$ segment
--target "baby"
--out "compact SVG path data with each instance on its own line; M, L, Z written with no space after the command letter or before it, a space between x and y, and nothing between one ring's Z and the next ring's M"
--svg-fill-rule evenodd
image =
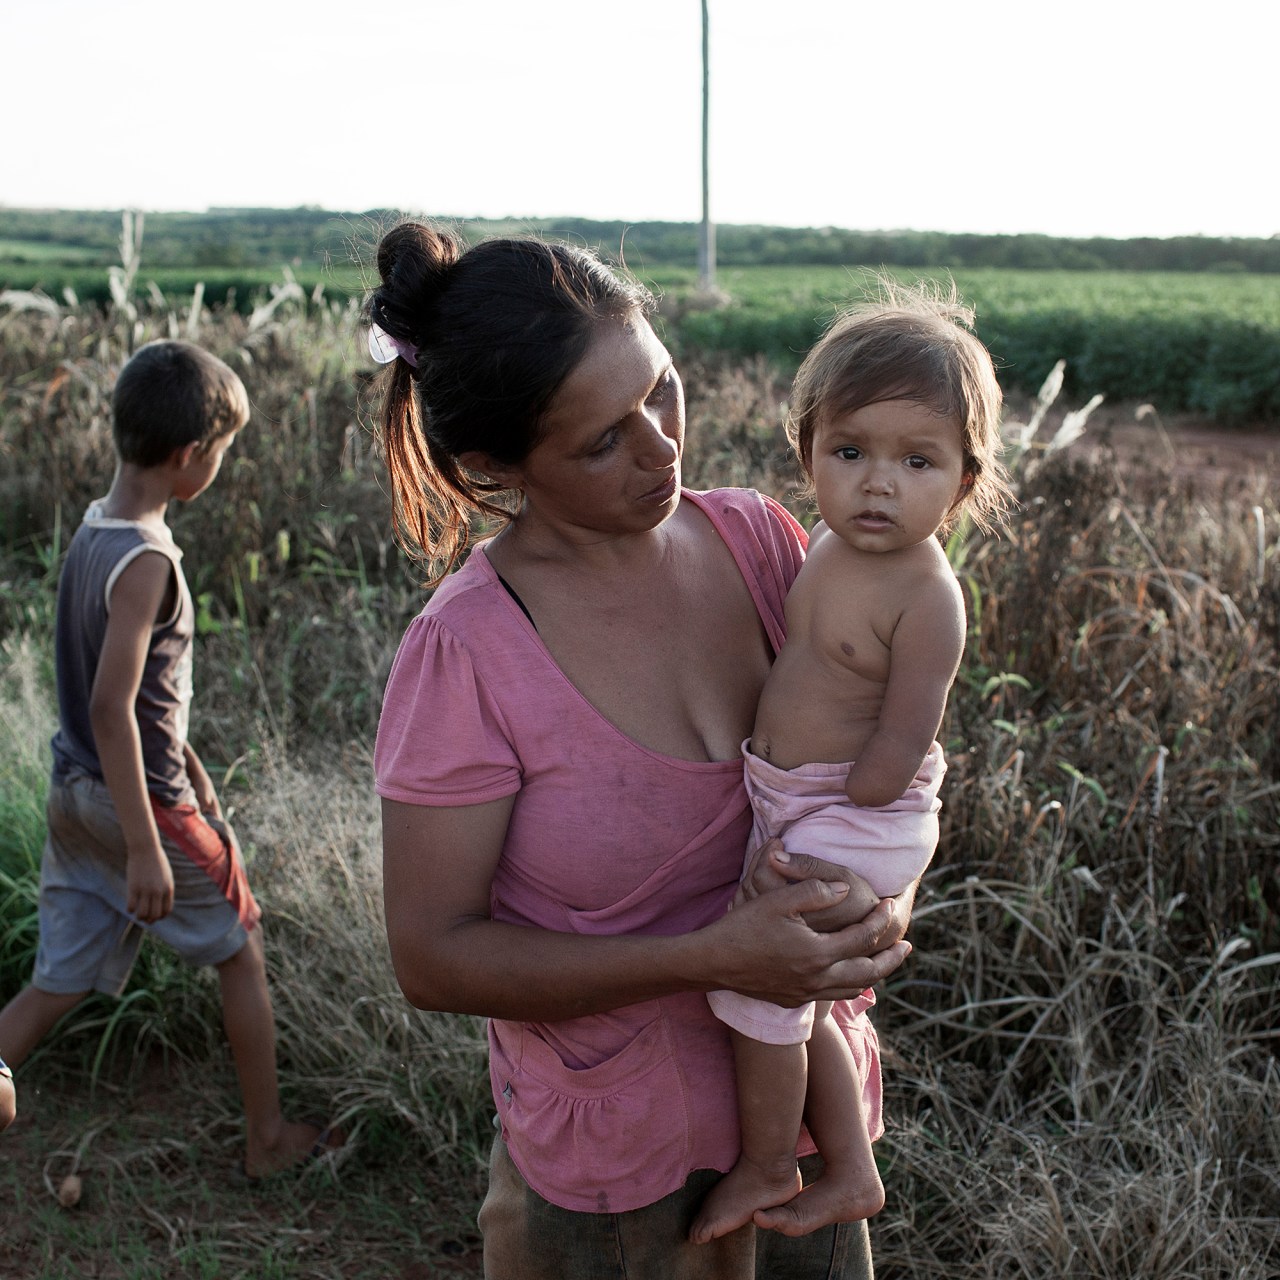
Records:
M886 299L840 317L808 355L796 377L787 432L811 485L821 519L786 602L787 639L761 695L752 737L744 747L746 782L755 820L748 858L769 838L852 869L880 897L899 894L923 873L938 841L938 793L946 767L936 738L967 633L963 596L938 537L964 513L985 528L1010 495L998 458L1001 396L989 354L968 328L973 315L959 303L924 292L886 290ZM794 1152L803 1117L824 1160L825 1174L805 1192L807 1223L862 1220L883 1208L884 1193L872 1152L860 1074L828 1004L787 1010L726 991L709 996L715 1013L733 1029L743 1150L736 1165L711 1191L690 1233L702 1243L750 1222L793 1235L800 1227L787 1206L801 1188Z

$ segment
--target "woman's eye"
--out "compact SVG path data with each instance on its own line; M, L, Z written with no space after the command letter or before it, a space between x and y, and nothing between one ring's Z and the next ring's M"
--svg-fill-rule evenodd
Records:
M655 386L647 398L647 404L658 404L665 400L671 389L674 379L673 370L668 371Z
M605 435L597 446L589 452L588 456L593 457L601 456L608 453L616 446L619 432L615 429L610 431Z

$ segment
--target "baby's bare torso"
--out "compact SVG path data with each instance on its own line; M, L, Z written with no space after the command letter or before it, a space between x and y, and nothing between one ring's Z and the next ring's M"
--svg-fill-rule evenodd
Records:
M895 552L869 553L852 548L820 523L813 535L808 556L786 599L787 640L770 673L758 705L751 746L753 753L786 770L811 762L841 763L855 760L877 727L888 683L894 634L907 609L941 593L953 594L957 586L940 544L934 539Z

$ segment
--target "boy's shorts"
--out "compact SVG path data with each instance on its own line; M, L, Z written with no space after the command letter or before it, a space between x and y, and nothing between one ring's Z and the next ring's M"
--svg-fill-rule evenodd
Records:
M218 818L200 813L194 806L164 807L152 802L160 837L174 875L174 903L170 915L145 925L127 914L127 848L107 785L82 773L51 784L47 805L48 831L42 861L39 901L39 938L32 985L51 994L75 994L92 990L118 996L125 987L145 930L168 944L191 965L218 965L240 952L261 916L249 889L240 852L232 830Z

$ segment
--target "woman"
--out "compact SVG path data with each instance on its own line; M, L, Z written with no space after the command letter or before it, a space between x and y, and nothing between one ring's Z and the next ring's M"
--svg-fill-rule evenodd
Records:
M723 987L785 1004L843 998L846 1035L866 1069L868 1104L878 1121L878 1069L863 990L901 964L909 899L877 906L861 923L818 934L802 916L847 902L846 915L866 912L865 886L805 857L770 861L760 874L785 886L746 897L728 914L750 825L739 752L782 632L782 601L803 557L804 531L776 504L748 491L682 492L683 390L668 354L645 319L648 296L582 250L518 240L488 241L465 252L450 235L409 222L381 240L370 345L392 364L382 423L400 535L438 570L458 561L475 512L503 518L501 530L443 582L404 638L387 687L375 760L383 817L387 931L399 985L415 1006L490 1017L491 1080L501 1128L480 1219L490 1280L599 1275L640 1278L870 1275L865 1224L824 1225L820 1185L796 1198L791 1238L749 1227L700 1247L685 1238L698 1201L738 1153L731 1048L704 995Z

